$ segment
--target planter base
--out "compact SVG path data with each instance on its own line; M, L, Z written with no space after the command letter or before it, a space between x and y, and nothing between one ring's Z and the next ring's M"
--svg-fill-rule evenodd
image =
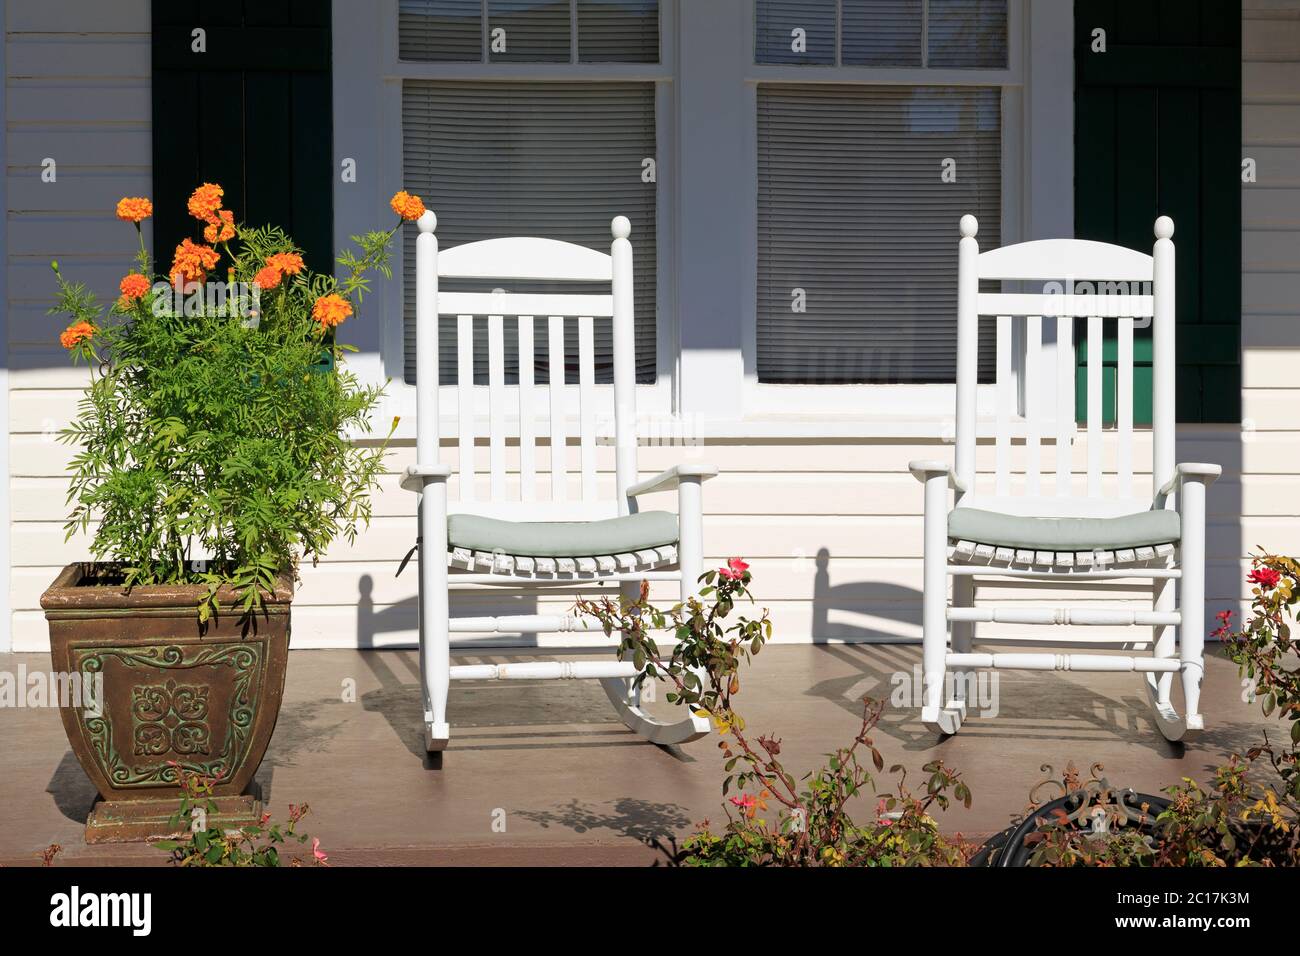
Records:
M170 821L179 804L179 794L166 799L122 801L97 801L88 818L85 834L86 844L140 842L184 836L191 823L184 819L178 827L173 827ZM217 811L207 811L207 825L231 829L258 824L263 810L262 801L253 795L213 797Z

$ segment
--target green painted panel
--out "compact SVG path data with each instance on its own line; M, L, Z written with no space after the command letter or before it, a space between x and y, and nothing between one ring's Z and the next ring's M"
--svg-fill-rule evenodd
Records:
M284 227L303 248L308 264L316 271L329 271L333 266L332 171L331 0L253 0L219 4L185 0L152 3L154 252L161 271L169 267L175 246L185 237L199 238L201 226L184 209L189 194L200 182L219 182L225 190L225 204L240 222L255 225L275 224ZM206 30L207 52L195 53L190 32L198 26Z
M1153 244L1152 223L1158 215L1171 215L1176 225L1177 418L1183 422L1236 422L1240 420L1240 141L1240 3L1221 0L1157 0L1140 4L1111 0L1076 0L1076 97L1075 232L1077 237L1117 243L1149 253ZM1150 332L1135 331L1135 419L1150 423ZM1114 323L1110 323L1102 359L1107 367L1106 420L1114 421ZM1076 391L1082 401L1085 384L1086 343L1078 335ZM1106 53L1091 50L1094 29L1106 30ZM1087 411L1081 401L1078 418L1083 422Z

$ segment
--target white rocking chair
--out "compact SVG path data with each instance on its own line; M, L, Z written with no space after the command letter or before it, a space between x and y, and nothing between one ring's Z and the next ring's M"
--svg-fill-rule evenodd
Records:
M468 243L439 254L432 211L419 218L416 246L417 463L406 468L401 487L419 493L419 634L427 751L444 751L451 736L446 711L450 680L598 679L625 725L656 744L684 743L708 733L709 720L690 714L666 723L643 710L632 661L566 661L450 666L450 633L544 634L584 630L595 626L562 613L450 619L448 590L459 586L562 587L607 582L635 595L642 581L679 580L683 600L695 592L703 561L701 483L718 472L704 464L680 465L646 481L638 481L633 312L633 255L628 218L614 218L611 255L579 245L542 238L500 238ZM612 319L616 498L597 494L597 401L594 320ZM449 512L450 467L440 462L439 317L457 317L458 384L445 390L456 395L459 500ZM536 425L542 387L534 382L534 318L548 317L550 500L539 500ZM439 278L544 282L610 283L610 295L503 292L439 292ZM581 499L570 502L567 423L571 411L579 420ZM476 401L484 398L490 479L479 487L475 471ZM488 386L474 385L474 315L487 317ZM518 324L519 385L506 386L505 331L507 317ZM673 488L678 490L679 513L636 510L637 496ZM577 322L579 372L575 390L565 379L565 321ZM508 494L507 438L517 441L517 488Z
M1159 731L1171 741L1188 739L1204 729L1199 706L1204 637L1205 490L1222 471L1214 464L1175 464L1175 255L1172 220L1158 218L1153 256L1114 245L1071 239L1033 241L980 253L974 216L961 218L959 250L955 467L941 461L912 461L909 471L924 484L923 723L934 732L956 734L967 714L969 670L986 668L1137 672L1149 695ZM1055 589L1128 579L1151 579L1153 609L1077 607L975 607L976 577L1044 581ZM1151 319L1153 339L1152 493L1134 495L1134 318ZM991 489L977 486L977 465L978 317L996 317L996 436ZM1154 633L1116 642L1024 637L1023 632L975 637L975 624L1153 627ZM1086 481L1071 474L1075 432L1075 356L1071 338L1076 317L1087 319ZM1117 316L1115 428L1103 429L1103 316ZM1118 642L1128 649L1150 645L1150 654L1135 656L985 651L984 645L1047 644L1075 647ZM1042 411L1042 320L1056 317L1056 385L1054 423ZM1060 282L1064 294L980 292L980 280ZM1055 489L1044 489L1042 435L1047 427L1055 430ZM1013 376L1013 321L1023 316L1023 382ZM1170 699L1174 673L1180 673L1185 707L1180 716ZM1013 475L1013 427L1022 435L1023 469ZM1105 295L1074 295L1079 281L1098 283ZM1013 417L1018 384L1023 386L1024 418ZM948 509L948 489L956 491L956 508Z

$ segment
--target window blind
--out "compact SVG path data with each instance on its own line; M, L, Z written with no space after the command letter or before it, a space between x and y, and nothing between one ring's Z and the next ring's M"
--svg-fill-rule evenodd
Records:
M659 0L577 0L578 53L580 62L626 62L657 63L659 59Z
M757 63L834 65L836 61L837 37L837 0L756 0L755 15L755 58ZM802 30L803 50L795 49L794 30Z
M536 0L488 0L489 62L569 62L571 58L571 28L569 0L551 0L547 3Z
M978 216L982 248L1000 245L1000 91L994 88L886 87L834 84L762 84L758 96L758 377L768 383L925 383L955 381L957 225L961 214ZM992 336L981 335L981 378L992 375ZM954 161L955 182L943 182L945 159Z
M755 62L769 64L844 65L889 68L1007 68L1007 0L786 0L755 0ZM793 48L795 30L802 30L803 49ZM923 60L923 43L928 54Z
M659 0L399 0L399 55L402 60L429 62L626 62L659 63Z
M1006 68L1008 64L1007 43L1007 0L929 0L928 44L929 48L928 64L932 67L949 68Z
M882 67L921 67L922 0L842 0L842 63L846 65Z
M403 183L437 213L440 249L499 236L534 235L574 242L608 253L611 245L610 220L626 214L633 226L637 379L653 383L656 370L656 203L654 183L642 182L642 160L656 156L654 84L622 82L455 82L408 80L403 85ZM405 379L415 383L414 252L416 229L404 231ZM496 281L478 285L448 281L441 285L447 291L608 291L566 282L561 289L530 282L526 288ZM440 323L440 381L445 385L457 382L454 321ZM597 381L612 382L611 331L608 320L596 321ZM541 316L535 336L537 381L547 381L545 318ZM476 381L486 383L486 336L476 329ZM517 381L516 330L507 322L508 380ZM570 323L567 352L576 375L576 323Z
M482 60L482 0L399 0L399 55L401 59L415 61L448 61L477 62Z

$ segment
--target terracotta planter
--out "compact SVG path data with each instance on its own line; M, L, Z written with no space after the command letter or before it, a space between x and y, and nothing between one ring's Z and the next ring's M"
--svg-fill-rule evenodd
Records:
M67 565L40 599L49 625L53 670L82 676L83 684L102 675L102 714L60 701L61 717L74 755L101 795L87 823L87 843L143 840L167 835L180 798L175 765L222 780L217 789L217 812L221 825L242 826L260 817L260 800L249 790L271 737L281 704L286 670L293 585L288 571L282 575L265 611L245 634L238 611L226 611L200 631L196 607L203 587L190 585L142 586L127 593L118 585L102 583L112 569L88 564ZM223 607L235 599L233 592L220 593Z

